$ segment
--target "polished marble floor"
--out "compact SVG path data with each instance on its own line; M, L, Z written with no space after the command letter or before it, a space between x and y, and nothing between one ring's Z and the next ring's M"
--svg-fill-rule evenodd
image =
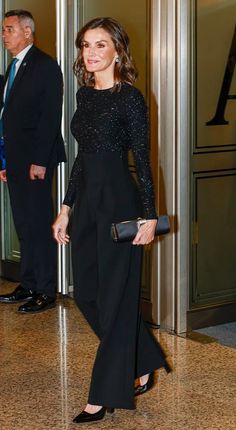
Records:
M130 411L118 410L112 415L107 415L102 422L80 426L72 423L72 417L82 409L86 402L90 373L98 340L90 330L71 298L59 298L57 307L46 312L29 316L17 313L17 305L0 304L0 325L1 329L0 350L0 430L72 430L78 428L86 428L114 430L211 430L236 430L236 350L219 344L215 342L203 344L184 337L177 336L161 331L155 333L165 349L169 352L170 360L174 366L174 372L167 376L164 370L159 371L157 384L154 389L138 399L136 410ZM0 293L9 291L9 285L0 280Z

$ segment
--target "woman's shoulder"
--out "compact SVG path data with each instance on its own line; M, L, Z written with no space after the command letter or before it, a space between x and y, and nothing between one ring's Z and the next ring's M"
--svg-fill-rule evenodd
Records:
M76 96L77 102L80 101L82 101L84 98L85 97L87 98L88 97L88 93L87 88L86 86L83 86L79 87L76 93Z
M79 95L84 94L86 92L86 88L88 87L85 86L80 86L78 89L76 94Z
M140 98L140 97L143 98L143 95L141 91L136 87L131 84L124 82L121 86L121 91L125 93L130 96Z
M143 95L141 91L137 88L130 84L126 83L122 83L121 91L120 92L123 97L121 98L123 98L126 105L133 104L137 105L146 106L146 103Z

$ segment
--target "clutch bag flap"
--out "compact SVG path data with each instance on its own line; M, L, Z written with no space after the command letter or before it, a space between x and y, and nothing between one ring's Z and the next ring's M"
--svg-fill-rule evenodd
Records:
M133 220L129 221L126 221L118 223L113 223L111 226L111 233L112 239L116 242L121 242L126 241L133 240L136 235L138 231L139 226L138 225L138 220Z

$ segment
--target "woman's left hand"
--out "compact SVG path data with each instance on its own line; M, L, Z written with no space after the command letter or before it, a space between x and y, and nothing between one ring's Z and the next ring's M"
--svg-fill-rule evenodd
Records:
M152 220L148 220L143 224L141 225L132 243L134 244L132 245L146 245L152 242L155 236L155 231L158 220L154 219L150 219Z

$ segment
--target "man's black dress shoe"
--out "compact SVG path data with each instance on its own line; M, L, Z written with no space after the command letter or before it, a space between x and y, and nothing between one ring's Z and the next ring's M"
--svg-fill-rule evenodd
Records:
M24 304L19 307L18 312L27 314L43 312L56 306L56 302L54 298L48 296L43 294L35 294L33 298L28 302Z
M155 383L154 372L154 371L150 373L149 376L147 383L143 385L138 385L135 389L135 396L138 396L147 392L151 389L152 389ZM172 369L167 361L166 361L164 366L163 366L167 373L169 373L173 370Z
M113 408L109 408L103 407L97 412L92 414L85 411L83 411L77 416L73 419L73 423L85 423L97 421L103 419L106 413L106 412L111 413L115 412Z
M0 295L0 302L5 303L17 303L23 301L31 300L33 298L33 294L34 294L32 290L29 290L24 288L20 285L18 285L14 291L12 293L8 294Z

